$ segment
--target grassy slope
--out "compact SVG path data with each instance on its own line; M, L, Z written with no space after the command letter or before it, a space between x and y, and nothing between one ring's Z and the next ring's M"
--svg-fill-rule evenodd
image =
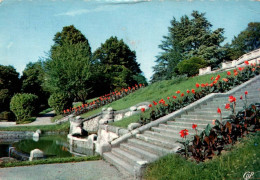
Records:
M222 155L204 163L197 164L194 162L188 161L176 154L167 156L155 162L148 167L146 172L145 179L149 180L158 179L162 180L175 179L177 180L182 179L238 179L242 179L244 173L249 171L250 172L254 172L254 179L260 178L260 131L253 137L247 137L242 140L242 142L238 143L233 147L232 151L227 152Z
M153 100L157 101L162 98L166 99L168 95L169 96L176 95L175 91L179 90L182 92L186 92L187 89L191 90L192 88L196 90L195 84L198 83L211 83L210 77L218 75L216 74L220 74L222 78L227 77L226 72L221 72L223 73L218 73L200 76L193 77L179 82L173 79L174 80L168 80L157 82L152 84L147 87L140 89L133 93L119 100L115 101L108 105L104 106L105 107L113 107L113 109L118 110L126 109L139 103L147 101L152 102ZM82 117L88 117L95 114L100 112L102 108L100 108L93 111L83 114Z

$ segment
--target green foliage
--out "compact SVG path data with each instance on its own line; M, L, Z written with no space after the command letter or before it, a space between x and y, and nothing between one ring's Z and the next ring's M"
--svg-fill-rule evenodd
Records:
M0 113L0 122L1 120L10 121L14 121L15 120L15 116L12 112L6 111L4 111Z
M108 89L112 91L131 86L137 83L137 82L134 76L138 76L141 72L139 65L136 61L136 56L135 51L131 51L129 47L124 43L122 39L118 41L117 37L111 37L103 44L101 44L101 47L97 49L94 53L94 59L96 63L98 71L97 77L100 77L97 85L104 89ZM98 87L94 89L98 91Z
M38 98L36 95L24 93L25 94L20 94L20 93L13 96L10 103L10 108L14 113L19 123L19 121L21 121L26 120L33 116L37 111L39 106L38 102Z
M165 79L169 79L176 74L176 67L179 62L185 59L188 59L192 57L199 57L204 59L211 65L216 66L221 59L222 59L222 55L225 49L220 46L220 45L224 40L223 34L225 29L219 28L214 31L211 30L212 25L205 17L205 13L200 13L197 11L193 11L191 15L192 16L191 20L187 15L181 17L179 22L174 17L171 22L171 26L168 28L169 32L168 36L163 36L164 39L159 47L164 51L157 57L156 63L157 63L154 67L154 74L152 78L152 82Z
M179 74L187 74L189 76L193 76L199 73L199 69L202 68L206 67L207 66L207 62L203 59L198 57L192 57L191 59L180 61L182 62L178 63L177 67L179 72L181 73Z
M63 110L68 108L70 107L72 103L68 96L62 93L56 93L52 94L48 100L48 103L51 108L55 110L55 113L59 115L60 114L61 114Z
M92 87L92 82L90 82L91 70L91 50L88 41L80 31L73 26L68 26L63 28L62 32L56 33L54 40L55 44L51 47L49 58L46 60L44 68L46 73L46 77L45 85L51 93L60 93L67 94L69 98L78 101L84 101L88 96Z
M9 111L10 105L10 101L13 95L18 92L20 91L20 86L19 73L17 73L15 69L11 66L6 66L0 65L0 112L3 111Z
M232 41L231 45L227 44L226 46L227 50L227 57L225 58L233 60L238 58L244 54L259 48L260 46L260 23L258 22L251 22L247 25L249 26L237 36L236 35Z
M44 81L44 77L45 73L43 68L43 64L41 61L37 61L39 62L33 63L30 62L26 67L21 78L22 84L22 92L25 93L29 93L37 95L39 98L39 103L41 103L43 105L47 105L48 103L47 101L49 96L48 92L46 92L43 88Z
M102 158L99 156L85 156L81 157L75 156L76 157L71 157L55 158L51 158L39 160L29 161L24 161L8 163L4 163L0 165L0 168L12 167L21 166L27 166L43 164L63 163L73 162L90 161L99 160Z
M213 160L197 164L197 163L187 160L179 155L173 154L164 157L155 162L148 166L144 178L148 180L160 179L163 180L170 179L174 180L185 179L189 180L200 179L237 179L235 178L243 179L244 172L255 172L253 178L260 178L259 170L260 164L260 150L259 146L260 142L260 132L255 135L250 137L246 137L239 143L233 147L231 151L224 154L220 156L214 158Z

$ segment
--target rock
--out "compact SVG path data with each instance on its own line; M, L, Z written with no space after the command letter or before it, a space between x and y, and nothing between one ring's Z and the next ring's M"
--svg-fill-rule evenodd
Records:
M130 130L130 131L137 128L141 126L141 124L137 123L130 123L128 126L128 130Z
M40 149L35 149L30 152L30 156L29 161L31 161L35 159L43 158L44 156L43 150L42 152Z
M136 111L137 109L137 107L136 106L132 106L131 108L130 106L130 111Z
M40 136L38 132L34 132L36 133L33 133L33 138L39 138L39 136Z
M124 116L125 118L131 116L133 113L133 111L130 111L126 113L125 114Z
M122 119L123 118L123 114L118 114L114 117L114 121L118 121Z
M145 110L149 109L150 108L146 105L141 105L143 106L140 106L136 109L138 110L142 110L140 109L145 108Z
M17 162L17 160L11 157L4 157L0 158L0 165L1 165L11 162Z
M99 122L99 124L103 125L101 124L107 124L108 122L108 120L106 119L101 119Z
M108 109L104 107L103 109L102 107L102 111L106 111Z
M107 110L108 111L113 111L113 108L112 107L108 107Z
M37 129L36 132L37 133L40 135L42 133L40 129Z

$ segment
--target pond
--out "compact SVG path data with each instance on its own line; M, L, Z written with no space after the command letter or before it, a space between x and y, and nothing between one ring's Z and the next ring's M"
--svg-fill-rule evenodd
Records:
M35 149L39 149L43 151L46 158L50 158L55 157L53 158L71 157L77 155L87 155L91 156L95 154L94 153L93 150L83 149L84 150L80 149L80 153L78 152L70 152L70 145L67 139L67 135L50 135L46 136L41 136L38 141L34 141L33 139L27 139L17 140L9 142L1 142L0 140L0 158L3 157L9 157L11 151L11 157L15 157L20 160L26 160L30 155L30 151L34 150ZM15 151L13 150L9 151L14 147ZM26 158L21 158L24 157Z

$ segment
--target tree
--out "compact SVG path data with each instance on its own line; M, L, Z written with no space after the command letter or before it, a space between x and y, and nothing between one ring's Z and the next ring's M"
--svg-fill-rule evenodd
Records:
M260 22L250 22L245 30L240 33L236 38L236 35L232 41L231 45L226 45L228 49L227 55L227 59L235 60L244 54L254 50L260 48Z
M10 108L14 113L18 121L28 120L31 117L36 114L37 111L39 106L38 102L38 98L36 95L24 93L22 94L21 95L20 93L13 96L10 103Z
M101 47L97 49L94 53L94 59L98 67L100 74L102 78L102 83L103 87L107 88L111 91L125 87L133 85L138 82L133 78L141 73L139 65L136 61L135 51L131 51L129 47L124 43L122 39L118 41L117 37L111 37L103 44L101 44Z
M10 103L10 101L13 95L16 93L20 91L20 85L19 74L12 66L8 66L0 65L0 112L5 111L9 111Z
M202 68L204 68L207 64L207 63L204 59L197 57L192 57L191 59L180 61L182 62L178 63L177 68L180 74L185 74L189 76L193 76L199 73L199 69Z
M176 74L176 67L179 62L185 59L189 59L194 56L199 57L204 59L211 65L215 66L222 60L225 49L220 46L220 45L224 40L223 34L225 29L219 28L214 31L211 30L212 25L205 17L205 13L200 13L197 11L193 11L191 15L192 16L191 20L187 15L181 17L179 22L174 17L171 22L171 26L168 28L169 32L168 36L163 36L163 40L161 45L158 47L163 50L157 58L156 63L158 63L154 67L154 74L152 78L152 82L163 79L169 79Z
M49 94L48 92L44 90L43 86L44 82L44 77L45 73L43 67L43 63L40 61L33 63L30 62L26 67L21 78L22 83L22 87L21 91L24 93L29 93L37 95L39 99L39 102L43 105L47 105L49 96Z
M62 32L56 33L54 40L54 44L51 48L49 58L46 60L44 68L45 70L45 87L52 93L50 94L57 93L66 94L70 100L83 101L87 98L90 92L91 88L90 76L91 74L91 50L88 41L82 33L73 26L72 25L63 28Z

